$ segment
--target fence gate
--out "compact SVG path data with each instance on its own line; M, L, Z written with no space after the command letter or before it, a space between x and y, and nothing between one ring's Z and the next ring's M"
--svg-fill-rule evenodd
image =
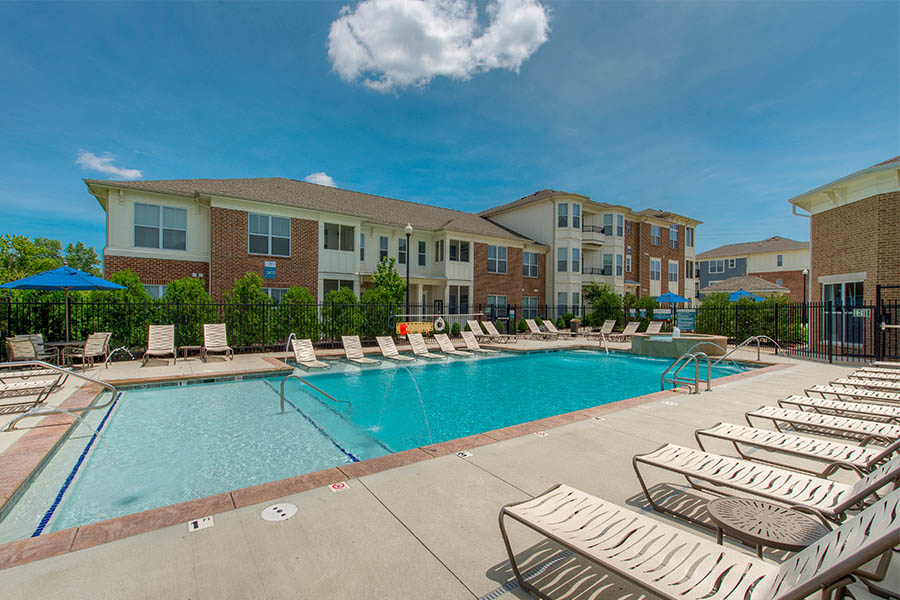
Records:
M895 360L900 359L900 285L877 285L876 290L876 297L874 326L875 354L877 360ZM895 298L891 301L884 298L886 290L898 290L898 293L890 294Z

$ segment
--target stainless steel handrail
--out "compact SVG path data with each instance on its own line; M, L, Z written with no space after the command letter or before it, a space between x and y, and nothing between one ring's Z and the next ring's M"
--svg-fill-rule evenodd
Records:
M284 391L285 384L288 379L296 379L302 383L310 387L332 401L338 403L345 403L352 407L352 403L350 401L342 400L338 400L323 390L314 385L299 375L295 374L289 374L282 379L280 387L280 405L281 413L284 413L285 394Z
M733 349L717 359L713 364L716 365L739 349L752 341L756 341L757 345L757 361L761 361L761 351L760 340L769 340L780 350L784 351L777 342L777 341L770 337L765 335L757 335L755 336L751 336L733 348Z
M111 391L112 395L109 401L102 404L89 406L63 409L55 407L28 411L16 417L5 426L3 431L11 431L16 430L15 426L21 419L57 414L66 414L74 412L82 413L105 408L111 405L119 395L118 390L113 385L101 380L39 360L2 363L4 367L38 366L59 372L67 376L71 376L97 384ZM79 415L79 419L84 415Z
M672 383L673 387L683 384L690 390L693 383L693 394L699 393L700 376L699 373L699 361L700 357L705 358L707 363L706 391L711 391L711 365L709 357L706 353L702 352L694 353L686 352L673 361L661 375L661 390L665 390L666 383ZM694 379L681 378L678 376L681 370L693 362L695 367ZM676 366L678 367L667 380L666 375Z

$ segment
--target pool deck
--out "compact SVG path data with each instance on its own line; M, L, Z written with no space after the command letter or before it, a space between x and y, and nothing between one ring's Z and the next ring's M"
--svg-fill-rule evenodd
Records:
M766 355L762 359L777 366L720 380L712 391L694 395L665 392L518 426L273 483L0 546L0 566L18 565L0 571L3 598L287 598L310 597L375 598L482 598L512 579L496 521L501 505L535 496L558 481L641 511L646 509L631 463L632 455L654 450L665 440L696 448L692 431L722 421L742 423L744 412L848 373L853 369ZM284 354L238 356L233 362L189 360L168 366L117 364L99 374L105 379L125 382L148 377L217 377L236 370L258 373L277 369L276 357ZM572 558L556 563L541 579L557 578L554 598L576 589L571 598L588 597L610 581L603 572ZM513 545L528 560L543 560L548 546L536 536L513 528ZM292 519L276 523L264 522L258 513L274 501L296 503L300 511ZM49 428L0 435L0 449L14 445L33 433L62 428L63 424ZM216 525L190 534L186 521L210 513ZM567 347L567 342L518 341L515 350ZM65 402L81 401L94 391L70 383L59 394L81 394ZM620 598L623 585L616 581L601 597ZM648 485L683 482L651 475ZM526 597L517 589L491 597ZM650 512L654 518L689 528L681 522ZM334 492L327 485L339 481L347 482L342 491ZM756 351L741 351L740 359L755 360ZM891 576L900 581L900 566L893 562ZM468 458L457 457L455 451L470 450Z

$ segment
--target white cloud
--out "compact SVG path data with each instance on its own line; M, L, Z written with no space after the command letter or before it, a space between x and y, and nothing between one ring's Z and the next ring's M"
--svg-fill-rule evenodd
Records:
M82 150L78 154L75 164L87 169L101 172L117 178L129 180L138 179L142 177L142 171L138 169L134 169L118 167L113 164L115 157L114 155L107 153L101 156Z
M304 181L315 184L327 186L331 187L335 187L335 183L332 177L324 172L316 172L305 176Z
M474 74L500 68L516 71L549 37L549 11L536 0L493 0L486 8L488 23L486 27L479 23L477 7L472 0L365 0L352 9L348 5L342 8L338 19L331 24L328 43L328 54L334 69L343 80L350 82L360 80L365 86L382 91L414 85L425 86L436 76L445 76L457 79L468 79Z

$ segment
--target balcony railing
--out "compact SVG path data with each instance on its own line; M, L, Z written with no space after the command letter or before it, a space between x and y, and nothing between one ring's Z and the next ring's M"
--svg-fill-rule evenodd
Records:
M609 269L593 267L582 267L582 273L584 274L593 275L612 276L612 270L610 267Z
M582 231L585 232L599 233L603 235L611 235L611 227L608 228L603 226L589 225L582 225Z

